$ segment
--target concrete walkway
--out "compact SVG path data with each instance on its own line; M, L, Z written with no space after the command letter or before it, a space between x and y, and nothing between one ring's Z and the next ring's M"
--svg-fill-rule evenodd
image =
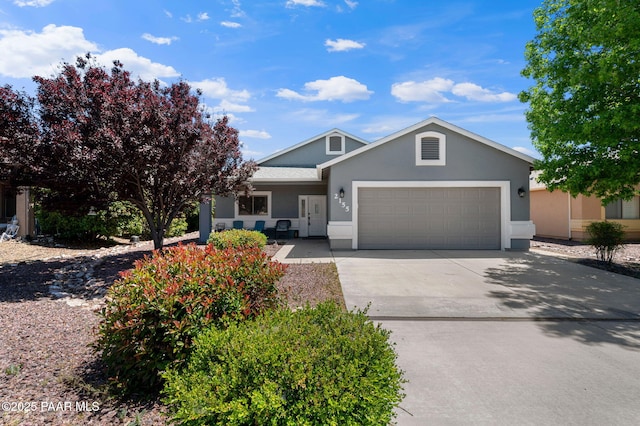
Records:
M288 241L273 257L273 259L285 264L306 263L330 263L335 261L332 253L329 248L328 240L324 239L316 239L296 238Z

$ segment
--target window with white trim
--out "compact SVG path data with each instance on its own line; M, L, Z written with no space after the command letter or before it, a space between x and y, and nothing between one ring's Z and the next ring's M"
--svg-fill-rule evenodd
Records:
M341 155L345 153L345 136L337 133L334 133L326 136L326 155Z
M238 216L269 216L269 197L267 194L261 195L254 195L256 194L248 196L239 196L237 201L238 209Z
M444 166L446 163L446 136L441 133L433 131L428 131L426 132L420 133L415 136L415 146L416 166Z

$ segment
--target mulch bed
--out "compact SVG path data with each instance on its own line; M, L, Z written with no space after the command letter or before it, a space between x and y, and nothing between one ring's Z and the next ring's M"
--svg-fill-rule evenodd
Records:
M91 345L95 340L100 317L86 306L71 306L62 299L53 299L47 288L54 278L54 272L76 261L77 257L61 257L58 252L47 252L44 247L30 246L28 250L33 251L27 260L0 261L0 425L104 425L127 424L162 425L167 424L166 409L157 398L145 401L135 400L119 400L109 396L101 363ZM331 299L341 302L342 296L334 264L310 264L306 265L290 265L285 276L279 284L280 291L288 296L289 304L294 307L309 303L313 305L323 300ZM123 270L131 268L136 260L150 254L152 247L149 243L131 247L128 251L105 257L103 262L94 269L94 278L105 287L110 286ZM171 244L194 242L193 234L183 238L172 239ZM281 247L269 244L264 250L272 256ZM91 250L82 250L82 256L91 256Z

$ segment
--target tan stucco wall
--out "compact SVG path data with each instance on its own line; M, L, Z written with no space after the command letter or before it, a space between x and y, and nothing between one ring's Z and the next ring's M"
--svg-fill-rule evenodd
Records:
M19 221L20 228L18 234L20 236L24 236L29 235L33 236L35 227L35 222L30 193L28 189L22 189L24 190L16 195L16 215Z
M588 197L581 195L570 197L567 193L559 191L549 192L542 185L530 185L531 208L531 219L536 226L536 236L585 241L589 236L585 229L591 222L605 220L605 208L601 205L601 200L594 196ZM613 222L617 222L625 226L626 240L640 241L640 219L607 219ZM569 207L571 217L569 221Z
M550 192L546 190L532 190L530 193L530 216L536 227L536 236L545 237L569 239L569 194L559 191Z
M587 197L579 194L576 198L571 198L571 219L594 220L596 221L604 219L603 213L603 208L599 199L593 196Z

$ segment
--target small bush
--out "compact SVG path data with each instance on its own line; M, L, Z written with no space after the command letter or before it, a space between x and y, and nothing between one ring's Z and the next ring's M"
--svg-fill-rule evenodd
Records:
M45 234L53 235L63 240L76 241L94 241L100 237L109 238L116 234L118 225L116 220L106 211L98 211L96 215L91 215L73 216L58 212L39 209L36 214L41 232Z
M184 369L172 368L166 373L165 399L178 423L194 425L386 425L395 417L394 409L402 400L403 373L395 365L396 355L388 340L390 333L369 321L364 312L345 312L331 302L293 312L284 310L269 311L254 320L235 324L224 330L211 328L197 337L192 354Z
M185 234L188 228L188 224L186 219L184 215L178 215L172 222L166 232L165 235L166 238L181 236Z
M109 375L124 393L158 391L161 386L160 372L172 363L181 363L190 351L193 338L207 326L224 326L234 321L253 317L265 310L279 305L276 283L284 274L284 265L272 261L259 249L237 249L217 250L210 245L204 250L192 244L165 249L136 262L134 269L122 274L122 278L115 282L108 292L106 305L103 311L96 348L101 351Z
M586 229L590 237L586 242L595 248L597 257L600 261L605 262L610 265L612 262L616 252L624 247L624 226L616 222L603 221L601 222L593 222L588 225Z
M126 201L117 201L110 204L108 210L109 214L114 217L117 223L117 236L129 236L134 235L141 236L144 234L147 227L146 221L141 211L131 203Z
M260 232L240 229L233 229L221 232L212 232L208 240L208 243L212 244L219 249L234 248L253 247L262 248L266 245L267 239L266 235Z

